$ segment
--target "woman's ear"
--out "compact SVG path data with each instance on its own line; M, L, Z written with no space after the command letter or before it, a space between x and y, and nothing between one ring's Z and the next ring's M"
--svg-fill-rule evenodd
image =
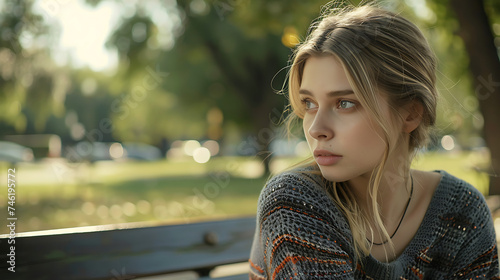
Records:
M422 120L423 110L423 106L420 102L416 101L414 101L410 103L403 107L402 113L403 119L403 131L407 133L410 133L416 129L420 124Z

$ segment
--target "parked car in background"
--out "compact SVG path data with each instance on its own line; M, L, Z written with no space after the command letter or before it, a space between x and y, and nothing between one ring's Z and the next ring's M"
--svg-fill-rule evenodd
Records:
M115 142L93 142L83 141L78 143L74 146L66 150L66 156L70 161L74 162L87 161L92 162L108 160L114 160L110 153L111 147Z
M0 161L9 162L29 162L34 160L34 155L32 149L12 142L6 141L0 141Z
M89 142L83 141L76 144L75 146L67 150L71 151L66 153L66 157L71 161L75 162L82 161L88 161L92 162L101 161L110 161L115 160L119 161L126 160L137 160L152 161L162 159L162 154L160 149L154 146L142 143L134 143L104 142Z
M130 159L138 160L151 161L158 160L162 158L162 154L160 149L154 146L142 143L122 143L124 151L124 157Z

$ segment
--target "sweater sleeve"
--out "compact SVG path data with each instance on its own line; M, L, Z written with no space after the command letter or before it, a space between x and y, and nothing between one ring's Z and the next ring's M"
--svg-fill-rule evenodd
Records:
M499 279L499 270L497 248L496 236L491 214L484 198L481 193L471 186L466 192L464 207L461 212L466 214L463 216L468 216L468 226L457 229L466 233L461 247L452 266L452 275L451 279Z
M314 180L302 174L290 172L271 179L261 193L258 204L256 229L250 259L250 279L354 279L352 243L349 227L345 219L333 202Z

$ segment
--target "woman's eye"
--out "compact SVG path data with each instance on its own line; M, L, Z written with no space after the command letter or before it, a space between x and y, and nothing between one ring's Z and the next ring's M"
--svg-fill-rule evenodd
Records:
M302 99L301 101L304 105L306 110L313 109L317 106L309 99Z
M357 105L353 102L346 100L340 100L338 104L338 108L341 109L349 109L356 106Z

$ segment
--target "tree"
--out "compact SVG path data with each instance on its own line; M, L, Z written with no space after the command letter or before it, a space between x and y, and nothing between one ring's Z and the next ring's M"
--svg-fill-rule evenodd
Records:
M155 51L148 50L150 44L136 42L135 56L123 52L124 61L130 73L147 65L158 63L162 70L169 73L169 77L162 82L161 92L172 95L185 116L196 122L198 128L206 126L204 137L211 138L206 117L209 111L215 108L223 113L225 125L236 124L242 132L250 135L248 143L261 153L266 162L269 141L276 135L273 124L277 122L287 101L274 91L281 89L285 81L288 62L294 40L304 39L306 30L310 22L318 16L320 6L324 1L307 2L295 0L285 2L278 0L257 0L253 1L233 0L216 0L212 1L193 0L178 2L174 12L182 24L172 31L175 35L175 44L171 50ZM460 130L465 132L459 134L468 138L470 133L477 133L480 124L475 105L475 98L467 94L467 83L470 79L464 79L466 56L457 44L452 32L456 26L456 20L447 7L450 0L439 0L426 3L434 10L440 24L428 23L431 44L438 44L443 34L447 34L445 40L447 45L453 48L453 54L460 53L459 59L448 54L440 59L441 70L454 71L449 81L462 81L458 86L452 85L455 92L448 94L458 102L464 98L468 98L470 110L464 110L465 113L454 110L444 110L445 120L450 124L449 119L456 119L442 131L449 133L456 133ZM156 39L158 27L153 20L148 22L146 14L139 6L137 16L125 20L116 33L131 42L132 27L140 22L145 22L148 36L145 40ZM485 134L485 138L496 162L494 143L498 143ZM396 1L389 3L394 11L409 10L405 6ZM485 128L491 126L491 116L483 113L485 121ZM110 41L110 46L118 46L119 36L114 36ZM165 136L178 137L179 133L166 131ZM489 80L488 71L479 81ZM424 20L416 16L412 20L422 23ZM191 137L194 133L186 133L184 137ZM492 75L490 81L497 82ZM148 56L144 53L157 53ZM405 16L412 16L406 12Z
M287 23L293 22L293 17L287 16L288 20L280 22L273 13L277 12L281 15L286 15L288 11L277 11L276 8L282 6L295 11L295 23L303 24L300 29L305 30L311 19L317 16L319 5L305 4L297 0L295 4L308 8L309 13L302 14L278 1L256 1L245 7L244 1L216 1L210 5L202 1L178 1L178 15L183 21L173 49L160 54L156 60L163 71L168 72L169 76L162 84L164 91L174 93L179 103L191 117L198 116L198 122L206 126L204 138L220 139L222 135L210 129L210 112L222 112L227 125L231 122L237 125L243 134L249 135L246 145L238 148L240 152L257 150L268 167L269 158L267 153L270 141L277 136L272 123L277 123L287 102L285 98L274 93L273 88L281 88L286 73L286 69L279 78L274 78L281 68L285 68L290 54L290 40L295 34L295 27ZM153 23L138 19L141 15L137 15L131 19L126 19L112 36L110 40L110 46L118 46L120 38L130 37L121 41L130 41L131 27L140 22L145 22L148 27ZM127 57L129 73L144 67L130 53L124 53L123 57ZM147 50L147 44L135 44L137 54ZM265 18L252 16L266 14ZM154 26L146 30L155 30ZM149 36L155 36L153 31Z
M204 128L202 122L206 105L198 101L182 108L180 107L186 104L179 104L179 98L184 92L181 87L174 95L166 85L178 81L185 81L188 75L184 72L183 77L171 77L172 70L166 65L172 62L165 63L161 62L162 52L169 48L160 44L161 36L170 36L161 33L158 26L146 14L145 7L138 5L134 15L123 19L120 24L109 38L107 44L108 48L116 49L120 58L118 72L113 78L113 91L117 92L116 98L111 104L114 137L119 140L149 143L155 145L160 145L165 139L194 138L200 138L204 136ZM165 33L176 33L175 26ZM166 16L171 13L164 5ZM201 83L204 79L198 79L195 83ZM176 73L182 71L174 67ZM179 63L179 69L183 63Z
M31 120L35 129L39 131L43 129L50 116L54 114L59 115L64 112L63 104L67 82L64 72L58 71L48 55L46 47L50 42L51 37L41 15L33 13L33 1L9 0L2 3L0 7L1 11L0 24L2 32L0 39L0 101L0 118L3 128L0 134L17 133L23 133L30 125L29 121ZM29 118L30 115L36 115L36 118Z
M494 38L490 23L482 0L471 1L461 0L450 0L450 4L460 24L460 28L457 34L463 39L469 58L469 63L470 71L473 77L474 87L474 92L479 102L479 107L484 119L484 125L483 134L491 155L491 170L488 171L490 175L490 183L489 192L496 195L500 194L500 113L500 62L497 48L494 43Z

